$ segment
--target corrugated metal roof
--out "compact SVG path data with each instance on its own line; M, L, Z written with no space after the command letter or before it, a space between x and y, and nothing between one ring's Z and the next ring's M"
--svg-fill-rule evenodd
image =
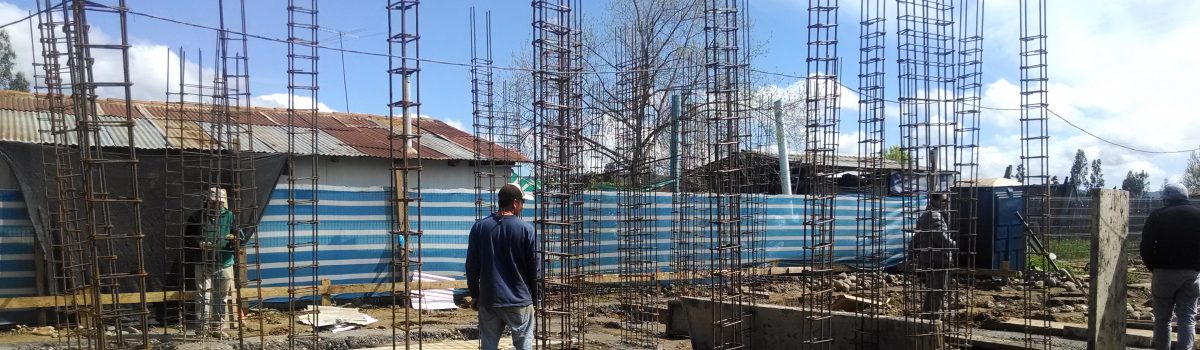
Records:
M234 124L228 127L224 124L218 124L199 121L195 123L200 126L200 130L207 134L210 139L220 144L220 149L231 149L235 146L241 151L273 152L274 150L266 144L260 141L255 142L252 148L250 143L243 142L241 139L249 136L251 126Z
M148 119L142 118L134 118L133 141L137 148L156 149L162 149L166 148L165 135L161 129ZM106 126L102 128L102 146L128 146L128 136L125 127L111 126ZM100 119L107 122L117 122L127 120L123 117L111 116L99 116Z
M193 149L209 149L213 148L214 142L196 121L185 120L154 120L155 124L160 128L167 137L167 141L172 148Z
M21 112L6 110L0 110L0 140L5 141L37 143L45 143L50 136L44 132L49 123L41 119L48 118L48 114L44 113L36 113L33 118L26 117L29 112Z
M288 152L288 131L286 126L255 126L254 131L255 139L273 152L284 153ZM319 131L317 136L318 148L318 153L325 155L352 156L366 156L353 147L342 142L337 138L324 131ZM306 134L298 134L296 140L296 151L301 154L308 154L307 150L311 149L310 136ZM263 152L268 150L261 147L256 142L256 150ZM303 132L301 129L296 131Z
M189 105L186 111L170 111L166 104L160 102L134 101L132 110L135 122L133 140L138 148L159 149L165 148L212 149L220 131L212 122L211 105ZM389 157L389 143L400 143L389 136L388 117L353 113L320 113L316 120L320 130L318 149L324 155ZM54 142L49 133L39 132L49 128L46 121L45 101L32 94L16 92L0 92L0 140L43 143ZM421 158L475 160L475 138L470 134L435 119L421 118L416 122L420 132L424 133L419 146ZM285 109L256 108L247 114L235 116L234 120L254 129L256 136L252 146L257 152L287 152L287 128L279 123L287 122L287 113ZM99 141L103 146L124 146L129 142L123 126L104 126ZM96 102L104 114L103 120L116 121L123 120L125 103L118 100L104 99ZM492 157L497 160L522 162L530 160L515 150L498 147ZM311 116L298 118L296 125L303 128L311 125ZM250 150L251 143L237 145L244 150ZM70 144L75 144L74 135L68 135ZM310 149L301 141L300 149ZM69 114L67 123L75 124ZM488 147L484 146L480 153L485 153ZM483 145L490 144L485 140L481 140Z
M470 150L450 141L433 134L426 133L420 137L419 141L421 145L429 148L445 155L446 159L451 159L468 160L475 159L475 153Z

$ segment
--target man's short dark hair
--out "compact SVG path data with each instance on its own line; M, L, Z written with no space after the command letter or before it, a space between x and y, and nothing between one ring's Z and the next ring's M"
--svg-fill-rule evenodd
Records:
M512 208L515 201L519 200L523 201L523 194L520 188L513 184L506 184L501 187L497 194L498 200L498 204L500 208Z

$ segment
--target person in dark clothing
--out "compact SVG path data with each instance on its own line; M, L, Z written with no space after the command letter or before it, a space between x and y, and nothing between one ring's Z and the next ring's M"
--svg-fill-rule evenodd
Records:
M1192 349L1196 334L1192 330L1195 326L1196 304L1200 297L1200 209L1190 205L1187 187L1177 184L1169 184L1164 186L1163 195L1164 207L1151 212L1143 225L1140 255L1144 263L1152 273L1151 289L1154 321L1153 342L1154 349L1165 350L1170 349L1170 322L1172 314L1177 318L1178 339L1175 349Z
M246 241L246 237L242 237L241 230L237 229L233 213L228 208L228 198L225 189L209 188L205 203L205 209L196 211L189 216L185 230L185 268L192 270L187 274L192 280L189 287L199 291L199 300L194 301L192 313L199 324L195 326L197 333L219 338L225 338L224 329L229 321L227 313L227 298L234 279L234 265L237 248Z
M537 239L533 226L519 218L525 201L532 200L532 196L515 184L506 184L497 192L499 211L476 222L470 230L466 261L466 274L468 287L473 306L478 312L480 339L481 348L487 350L497 349L501 333L505 325L512 329L514 347L519 350L532 350L534 328L534 313L533 304L538 292L537 284L540 277L540 264Z
M925 284L924 298L922 306L922 317L930 319L939 319L946 302L948 290L950 286L950 271L954 267L953 258L957 250L957 242L950 236L948 223L942 212L948 208L949 200L945 194L934 194L930 196L928 207L918 218L910 249L916 259L917 273Z

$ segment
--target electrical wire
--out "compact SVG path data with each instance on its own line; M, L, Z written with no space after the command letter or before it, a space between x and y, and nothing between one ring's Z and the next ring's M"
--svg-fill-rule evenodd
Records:
M0 25L0 30L16 24L23 22L32 18L36 16L55 9L62 5L61 3L51 7L40 11L31 13L27 16L17 20Z

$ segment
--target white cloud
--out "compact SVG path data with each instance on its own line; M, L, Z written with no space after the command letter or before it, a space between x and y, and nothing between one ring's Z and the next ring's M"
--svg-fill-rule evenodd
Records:
M1200 123L1196 123L1200 100L1195 98L1193 85L1200 80L1200 56L1185 54L1180 43L1193 42L1200 34L1200 23L1188 17L1200 11L1200 1L1158 1L1149 4L1128 2L1049 2L1048 26L1049 107L1080 127L1115 143L1148 150L1175 150L1195 148L1200 144ZM1187 154L1158 155L1131 151L1098 140L1051 116L1051 172L1061 177L1068 172L1076 149L1084 149L1090 159L1103 159L1107 186L1119 185L1127 171L1147 171L1156 186L1163 177L1178 178L1186 162ZM985 106L1018 107L1020 99L1019 87L1015 85L1019 62L1017 2L989 1L987 11L989 15L985 35L985 71L991 71L984 98ZM1019 157L1019 112L984 110L984 134L1000 133L984 139L984 143L1006 151L1014 161Z
M165 99L168 83L172 89L178 89L180 57L174 52L170 52L167 46L150 43L131 42L128 50L130 88L131 97L139 100L161 101ZM41 33L37 26L40 16L36 16L31 19L35 28L31 36L29 22L21 22L5 28L9 35L11 43L16 55L16 70L25 74L31 81L35 87L43 83L33 81L34 69L32 65L36 56L40 63L42 48L40 43ZM92 69L95 82L117 82L124 79L122 73L124 69L119 50L93 49L92 54L95 60ZM12 4L0 2L0 22L9 22L28 16L27 10ZM89 41L99 44L110 44L116 42L113 35L106 32L104 27L92 26L89 32ZM187 83L194 84L199 82L200 67L191 61L185 61ZM98 89L97 93L102 97L120 97L124 95L123 89L110 87ZM211 69L203 69L204 74L210 85L213 74ZM39 67L38 74L42 74Z
M465 131L471 134L472 130L471 129L467 129L463 123L457 120L445 118L439 118L427 116L422 116L425 117L435 119L443 122L454 128Z
M268 107L285 108L289 107L289 94L285 93L273 93L271 94L255 96L252 105L255 106ZM314 101L311 98L302 96L295 96L295 107L302 109L310 109ZM322 112L333 112L334 110L324 103L318 102L317 109Z

